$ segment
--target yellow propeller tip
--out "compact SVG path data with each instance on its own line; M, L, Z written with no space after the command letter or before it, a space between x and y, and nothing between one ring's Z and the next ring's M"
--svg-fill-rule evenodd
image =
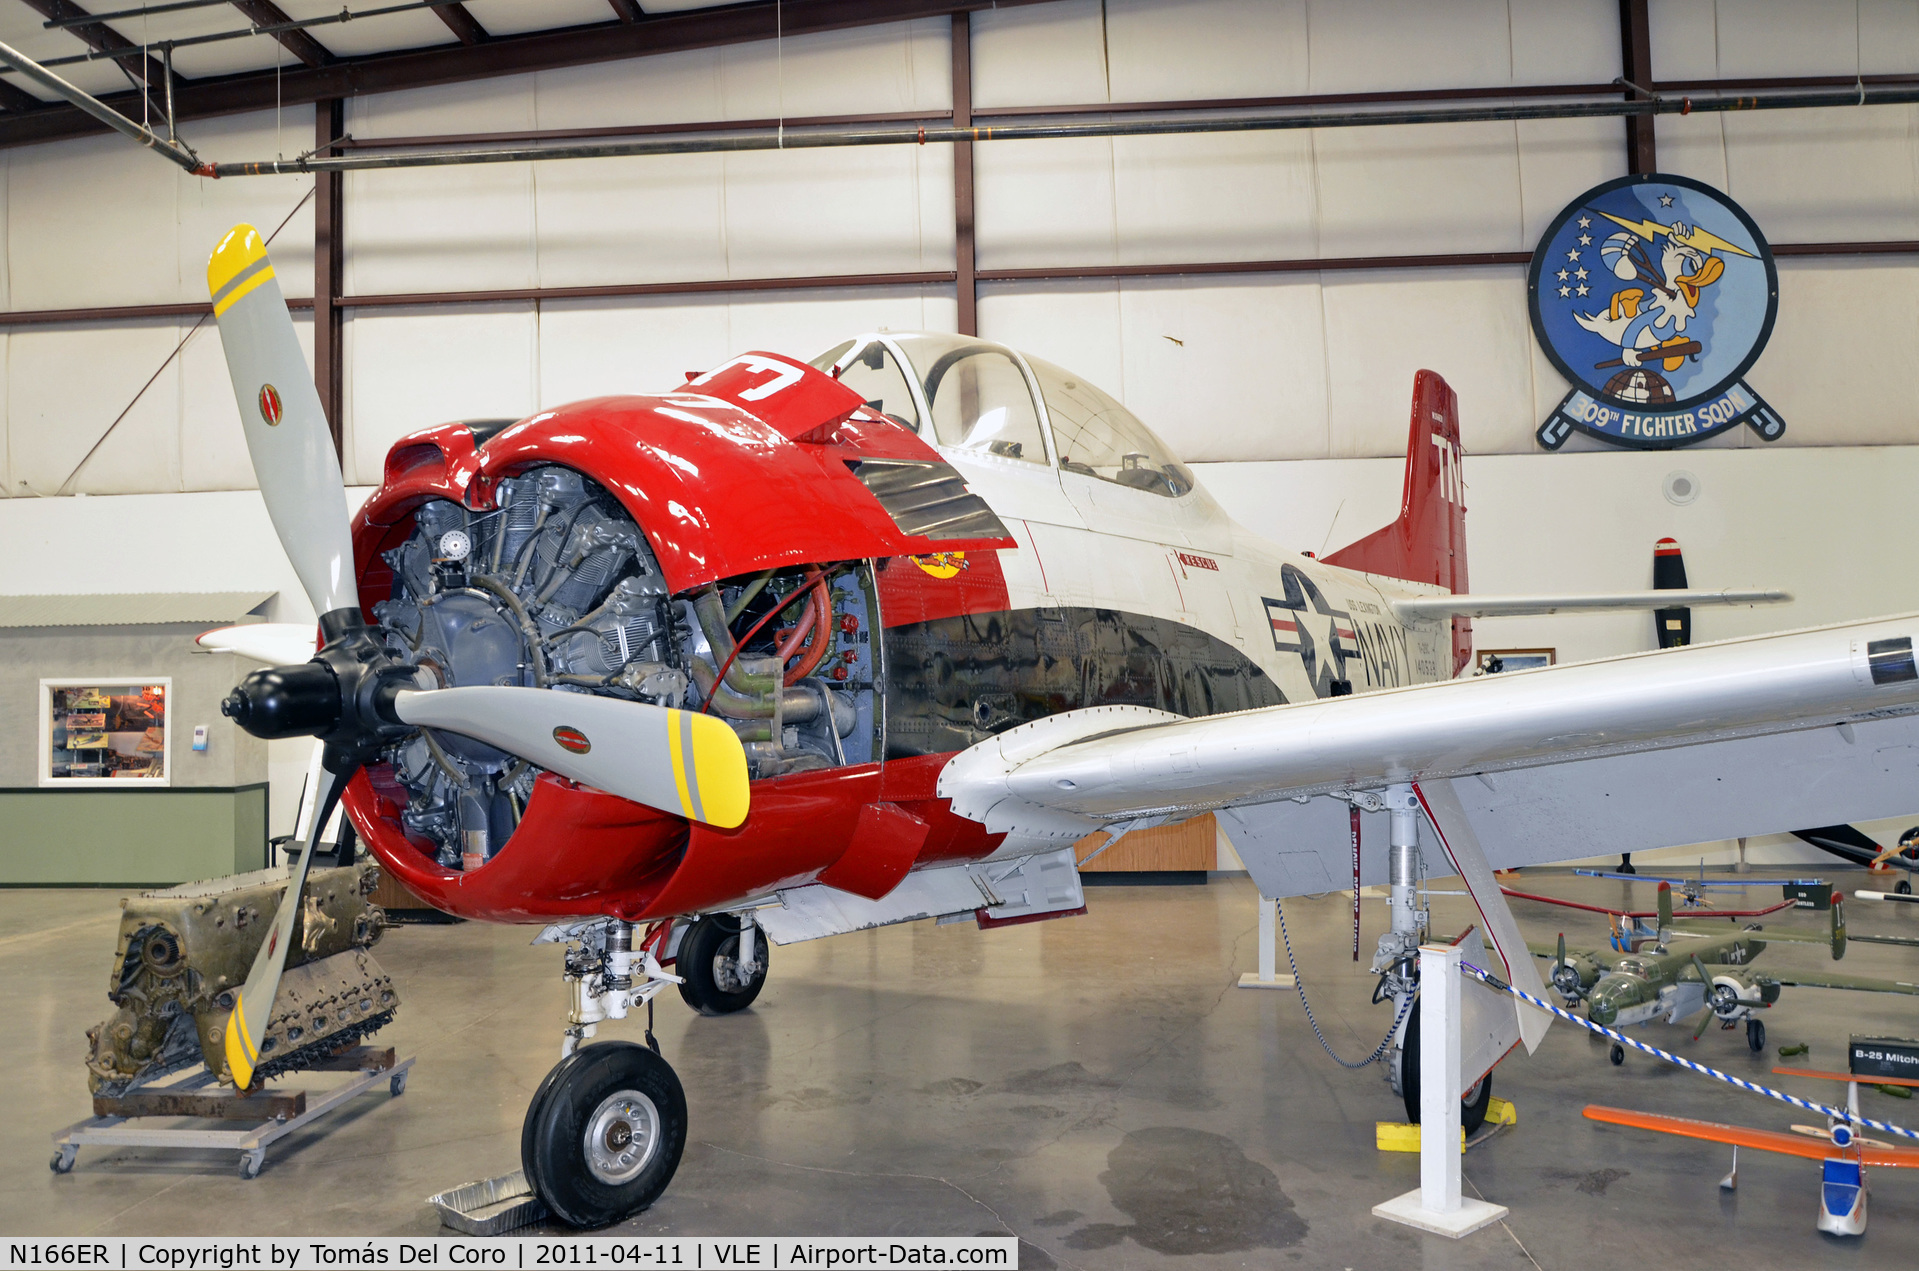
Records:
M217 243L210 257L207 269L209 295L215 296L245 269L266 256L266 248L258 230L250 224L242 223L232 227Z
M690 757L684 753L675 729L674 759L679 766L679 791L686 814L723 830L741 825L750 811L750 788L744 751L737 733L724 721L713 716L688 712L683 714L688 723L686 740L690 741Z
M251 1043L247 1033L243 997L236 995L235 1005L226 1026L224 1038L224 1050L236 1090L244 1090L249 1087L255 1071L254 1056L250 1055Z

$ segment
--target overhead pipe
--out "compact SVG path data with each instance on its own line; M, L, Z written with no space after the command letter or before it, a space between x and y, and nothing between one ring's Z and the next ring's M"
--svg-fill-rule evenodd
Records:
M255 23L243 28L235 28L151 43L146 47L165 48L190 47L258 36L275 36L311 28L423 9L444 7L448 0L406 0L406 2L356 12L343 8L341 12L271 23ZM129 49L92 49L87 52L48 59L42 66L72 65L125 57ZM140 11L129 13L96 15L56 20L67 26L96 24L113 17L144 16ZM157 13L185 7L208 7L200 0L185 4L147 11ZM232 0L206 0L211 4L227 4Z
M213 163L209 175L223 177L359 171L572 159L970 142L1248 132L1327 128L1784 110L1919 103L1919 86L1873 88L1862 84L1854 89L1698 98L1674 97L1630 101L1609 99L1309 112L1295 110L1169 113L995 124L865 128L757 129L722 135L630 138L562 145L495 147L333 156L310 155L282 161Z
M0 43L0 62L193 174L214 178L361 171L573 159L893 145L1274 131L1323 128L1669 115L1919 104L1919 86L1869 87L1861 81L1851 89L1695 98L1559 100L1331 111L1271 110L1165 112L993 124L860 128L761 128L720 135L657 136L560 145L495 147L349 155L304 154L291 159L207 163L176 142L165 140L4 43Z
M198 157L175 141L162 138L143 125L132 120L4 43L0 43L0 62L64 99L88 114L195 175L216 176L213 165L203 163ZM170 76L167 90L169 101L172 95Z

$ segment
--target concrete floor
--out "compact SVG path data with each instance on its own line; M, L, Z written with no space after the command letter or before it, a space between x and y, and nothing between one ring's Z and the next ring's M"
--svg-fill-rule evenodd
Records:
M1698 1260L1752 1269L1919 1264L1919 1180L1877 1170L1869 1235L1845 1242L1815 1232L1817 1164L1746 1153L1737 1195L1719 1193L1727 1149L1586 1122L1578 1112L1589 1101L1780 1128L1811 1118L1635 1055L1614 1069L1599 1041L1564 1024L1498 1070L1496 1091L1517 1104L1520 1122L1466 1156L1468 1187L1513 1209L1509 1221L1456 1243L1372 1218L1371 1205L1417 1186L1417 1157L1374 1150L1374 1121L1403 1117L1377 1069L1346 1073L1321 1051L1293 993L1236 989L1237 974L1256 966L1253 890L1242 878L1196 887L1093 889L1089 916L988 932L923 923L774 950L771 984L751 1012L708 1020L663 997L656 1032L687 1088L693 1121L684 1160L665 1198L625 1229L650 1235L1019 1234L1023 1267L1566 1267ZM117 916L115 892L0 891L0 1052L9 1091L0 1125L0 1232L7 1234L433 1234L427 1194L516 1167L523 1105L555 1057L563 1006L557 951L528 945L531 930L470 925L396 929L376 951L404 995L399 1019L380 1039L419 1057L403 1099L369 1094L325 1129L279 1143L258 1180L240 1182L228 1156L84 1149L72 1175L50 1174L48 1133L89 1113L81 1056L84 1030L108 1013L103 984ZM1651 1027L1649 1041L1762 1080L1782 1043L1812 1042L1811 1065L1841 1067L1846 1033L1919 1035L1914 999L1790 989L1769 1016L1768 1053L1750 1055L1741 1034ZM1286 905L1308 990L1328 1040L1349 1057L1366 1055L1390 1021L1350 956L1347 899L1338 894ZM1530 935L1592 943L1604 935L1597 917L1514 901ZM1914 950L1853 945L1844 970L1912 978ZM1523 886L1616 903L1624 886L1530 871ZM1852 929L1919 933L1919 916L1854 905ZM1865 1092L1867 1112L1905 1124L1919 1122L1919 1105ZM1816 966L1819 950L1775 945L1760 964ZM1438 899L1440 926L1464 926L1462 900ZM1367 900L1367 945L1384 923L1383 901ZM1780 1078L1785 1088L1826 1097L1842 1088ZM1858 874L1828 872L1849 891Z

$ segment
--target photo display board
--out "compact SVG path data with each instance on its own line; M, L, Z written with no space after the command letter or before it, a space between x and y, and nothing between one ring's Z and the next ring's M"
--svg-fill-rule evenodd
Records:
M48 786L120 784L133 781L164 785L170 781L170 739L168 711L171 679L146 677L121 679L47 679L41 681L40 755L39 785Z

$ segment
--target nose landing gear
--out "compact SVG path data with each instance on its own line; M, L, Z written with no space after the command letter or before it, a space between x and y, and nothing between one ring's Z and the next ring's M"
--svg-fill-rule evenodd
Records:
M566 944L565 977L574 998L558 1064L548 1074L532 1098L523 1125L521 1151L525 1179L557 1218L575 1227L602 1228L647 1208L663 1193L677 1170L686 1139L687 1107L680 1080L656 1049L623 1041L584 1045L604 1019L624 1019L633 1007L646 1004L650 1015L652 998L681 978L660 968L656 951L664 948L668 927L659 925L636 943L633 924L617 919L590 919L548 926L534 942Z

